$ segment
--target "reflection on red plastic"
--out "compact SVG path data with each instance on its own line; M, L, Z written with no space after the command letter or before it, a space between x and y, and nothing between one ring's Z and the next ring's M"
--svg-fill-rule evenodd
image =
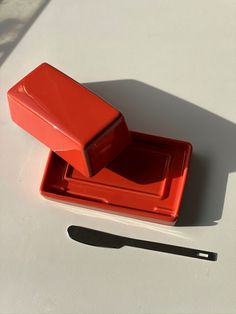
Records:
M190 143L140 133L132 132L133 142L113 161L94 176L90 178L84 176L72 166L51 151L50 153L45 172L41 186L41 193L46 197L64 202L75 203L109 211L115 213L166 223L171 223L175 222L179 214L180 205L188 171L192 148Z

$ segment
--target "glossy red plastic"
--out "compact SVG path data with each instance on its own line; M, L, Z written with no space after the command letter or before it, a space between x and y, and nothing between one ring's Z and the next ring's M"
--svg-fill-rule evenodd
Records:
M104 210L119 214L166 223L174 223L178 217L181 200L188 172L192 149L191 144L181 141L155 136L140 133L132 132L133 141L119 156L92 178L87 178L61 158L52 152L50 152L47 164L41 186L41 193L46 197L59 201L79 204Z
M130 134L126 125L125 120L121 113L99 97L63 73L46 63L43 63L20 81L8 91L8 97L11 115L12 119L20 126L49 147L52 150L78 170L85 176L93 176L118 155L130 142Z

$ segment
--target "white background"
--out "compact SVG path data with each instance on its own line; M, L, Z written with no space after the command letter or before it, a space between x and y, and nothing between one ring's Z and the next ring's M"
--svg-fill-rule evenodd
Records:
M0 313L221 313L236 313L236 192L236 106L236 1L226 0L131 1L94 0L84 1L67 0L39 1L0 1L0 179ZM89 82L88 86L122 111L127 118L129 129L187 140L193 143L194 155L188 184L184 197L181 220L178 225L170 227L102 213L69 205L63 205L42 198L39 193L39 186L49 150L11 122L6 97L6 91L32 69L45 60L82 83ZM65 230L71 223L131 237L215 251L219 254L217 263L126 247L116 250L85 246L69 239Z

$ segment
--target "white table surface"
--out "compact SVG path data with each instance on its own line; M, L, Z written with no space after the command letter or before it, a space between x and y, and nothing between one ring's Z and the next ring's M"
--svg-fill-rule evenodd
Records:
M78 1L74 0L34 1L0 1L0 162L0 313L236 313L236 207L236 124L236 1L227 0L129 1L101 0ZM177 226L167 226L104 213L45 200L39 193L39 186L49 150L11 122L5 92L16 82L40 63L45 61L52 64L80 82L91 82L87 85L123 112L131 129L191 141L195 150L188 184L184 197L181 220ZM128 247L116 250L86 246L71 240L67 235L67 227L72 224L89 227L126 236L213 251L219 253L217 263Z

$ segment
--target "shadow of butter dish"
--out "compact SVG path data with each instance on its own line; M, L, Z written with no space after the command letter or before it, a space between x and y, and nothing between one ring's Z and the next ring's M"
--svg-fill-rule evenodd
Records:
M211 261L217 261L217 253L207 251L184 247L167 244L136 239L120 236L96 230L78 226L70 225L67 230L70 238L76 241L84 244L98 247L119 249L125 246L135 247L138 248L156 251L172 254L201 259Z

